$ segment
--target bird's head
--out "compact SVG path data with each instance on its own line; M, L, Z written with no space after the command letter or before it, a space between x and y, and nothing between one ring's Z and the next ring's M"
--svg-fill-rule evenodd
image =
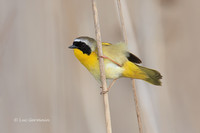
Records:
M85 54L90 55L91 53L91 52L95 51L96 47L96 40L92 38L83 36L84 37L79 37L74 40L72 45L70 46L69 47L69 48L74 49L78 49L82 51L84 55Z

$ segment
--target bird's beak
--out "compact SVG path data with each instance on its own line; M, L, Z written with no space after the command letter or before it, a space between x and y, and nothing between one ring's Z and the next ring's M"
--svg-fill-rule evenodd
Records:
M67 48L73 49L78 48L74 45L72 45Z

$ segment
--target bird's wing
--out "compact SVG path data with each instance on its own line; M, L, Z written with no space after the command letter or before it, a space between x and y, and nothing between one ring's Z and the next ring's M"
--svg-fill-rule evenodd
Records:
M127 48L125 44L123 43L112 44L108 43L102 43L102 45L103 55L106 56L116 62L121 65L123 64L128 60L126 56L126 52Z
M126 44L121 42L116 44L106 43L103 42L102 45L103 52L104 56L106 56L111 59L115 61L116 62L121 65L125 63L128 60L134 63L137 63L138 64L142 62L138 57L127 51L127 47Z

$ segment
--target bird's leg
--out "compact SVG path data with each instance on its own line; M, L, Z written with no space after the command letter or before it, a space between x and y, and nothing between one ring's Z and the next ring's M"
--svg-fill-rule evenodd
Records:
M98 56L101 58L107 59L111 61L117 65L121 67L122 67L120 64L110 58L106 56Z
M109 91L109 89L113 86L117 79L114 79L109 86L107 90Z
M114 79L109 86L105 92L104 90L100 93L101 95L107 93L114 84L115 83L117 79ZM101 88L102 88L102 87L101 86Z

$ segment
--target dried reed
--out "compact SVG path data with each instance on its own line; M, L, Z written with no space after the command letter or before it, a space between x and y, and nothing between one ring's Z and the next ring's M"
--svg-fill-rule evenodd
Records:
M138 123L139 133L143 133L142 126L141 118L140 113L138 100L137 93L134 80L132 80L132 87L133 85L132 89L133 87L134 98L136 110L137 117ZM125 43L128 44L127 36L126 32L126 28L125 27L123 14L120 0L117 0L118 10L121 24L121 28L122 30Z
M102 56L103 56L102 49L101 37L100 30L100 26L98 17L98 13L95 0L92 0L93 15L94 19L95 30L97 43L98 55L99 57ZM104 93L103 95L104 105L105 116L106 124L106 129L107 133L112 133L111 121L110 110L109 104L108 93ZM103 58L99 58L100 73L100 75L102 86L102 91L107 91L106 77L105 74L104 63Z

